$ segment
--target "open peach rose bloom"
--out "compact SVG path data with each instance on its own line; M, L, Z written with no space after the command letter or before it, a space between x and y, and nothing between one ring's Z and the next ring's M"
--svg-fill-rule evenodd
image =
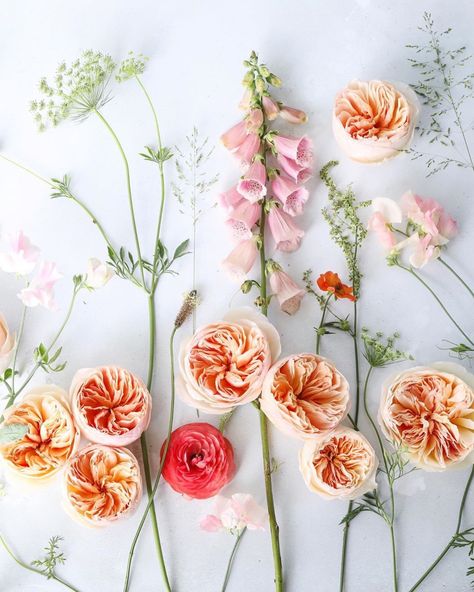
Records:
M371 445L361 433L349 428L342 427L317 440L307 440L300 452L299 463L300 471L308 488L312 491L327 499L355 499L376 488L376 473L378 462L376 455Z
M272 366L264 381L261 402L261 408L273 424L284 433L297 438L317 438L335 428L348 414L350 403L348 382L328 359L307 352L286 357Z
M81 450L71 458L66 467L64 477L64 488L66 508L72 515L88 525L102 526L128 514L136 507L141 497L142 491L141 477L138 461L127 448L113 447L93 444Z
M452 467L472 464L474 457L474 377L461 366L453 363L437 363L430 367L415 367L402 372L385 385L379 411L379 422L387 438L405 450L408 457L418 467L428 471L442 471Z
M22 424L28 426L28 431L20 440L0 445L0 454L4 460L6 467L16 475L35 480L41 480L50 477L62 468L78 446L80 436L73 419L66 397L66 393L61 389L53 385L35 388L22 398L20 402L7 409L4 413L4 424Z
M78 371L73 379L70 391L72 408L75 420L84 436L93 443L115 446L124 446L137 440L147 428L150 422L152 402L150 394L141 380L128 371L117 367L108 366L92 369L83 369Z

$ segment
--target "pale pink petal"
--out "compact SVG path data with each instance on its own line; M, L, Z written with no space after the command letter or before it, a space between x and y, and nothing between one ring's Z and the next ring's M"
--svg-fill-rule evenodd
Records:
M215 515L210 514L202 518L199 524L201 529L208 532L216 532L223 529L222 521Z
M40 250L30 242L30 241L24 234L22 230L7 237L9 248L6 252L0 252L0 269L8 273L15 273L19 275L26 275L33 270L40 255Z
M239 283L243 282L252 268L258 255L258 249L254 238L251 238L241 241L222 262L221 265L222 269L235 281Z
M258 203L253 203L242 197L241 197L240 201L229 213L229 217L226 221L226 226L231 230L233 237L240 240L252 238L252 230L261 214L261 207Z
M298 138L278 135L274 135L272 138L273 143L278 154L295 161L301 168L308 168L312 166L313 159L312 144L311 140L305 136Z
M252 202L256 202L265 196L267 192L266 185L266 168L260 160L256 160L249 168L237 185L237 189L240 194L248 200Z
M279 105L268 96L264 96L262 99L263 106L267 119L270 121L274 120L278 116L279 110Z
M384 217L382 213L376 211L370 216L368 223L368 229L375 232L377 236L383 247L387 249L391 249L395 246L397 242L394 234L387 225L386 219Z
M302 238L304 235L304 231L297 227L294 223L291 216L284 212L280 207L275 206L270 209L268 216L268 224L273 238L276 244L276 248L281 251L290 252L298 249Z
M255 156L260 150L260 138L257 134L249 133L243 143L239 147L239 148L232 153L237 157L241 164L247 166L251 164Z
M295 124L299 124L306 123L308 119L307 114L303 111L299 109L294 108L287 106L282 106L280 110L280 117L285 120L291 123Z
M277 159L283 170L287 174L297 183L300 184L304 183L311 178L312 174L311 168L307 167L301 167L295 160L287 158L281 154L278 154Z
M240 147L247 137L247 126L246 121L241 121L235 125L226 132L221 136L221 141L224 146L228 149L232 151Z
M281 270L277 270L269 274L269 278L271 289L276 295L282 311L290 315L294 314L299 310L301 301L306 292L295 283L290 276Z
M263 113L261 109L252 109L249 113L246 120L247 131L250 133L257 133L262 125L263 123Z
M308 190L303 187L299 186L291 179L285 175L277 175L272 181L272 193L282 202L284 211L292 216L303 214L303 208L308 198L309 194Z

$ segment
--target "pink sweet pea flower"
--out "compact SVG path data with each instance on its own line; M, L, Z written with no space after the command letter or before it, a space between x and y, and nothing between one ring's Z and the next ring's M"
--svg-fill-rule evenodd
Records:
M299 109L294 108L287 106L282 106L279 113L281 118L291 123L296 124L301 124L307 122L308 118L305 112Z
M432 244L441 245L448 243L457 233L457 224L455 220L447 214L441 205L435 200L431 198L423 198L409 191L404 194L401 199L401 203L402 209L410 221L421 228L422 231L432 236Z
M246 199L240 196L240 201L230 210L230 217L226 220L226 226L232 231L233 237L240 240L252 238L252 229L259 218L261 213L261 208L259 204L250 202Z
M50 310L56 310L56 304L54 300L54 286L57 281L64 276L59 272L55 263L42 261L40 264L37 274L28 286L19 292L18 296L25 306L30 307L42 306Z
M312 143L310 139L305 136L298 138L277 135L272 136L273 143L278 154L283 156L296 162L297 165L302 168L307 168L311 166L313 161Z
M276 205L270 209L268 216L268 223L273 238L276 244L276 248L281 251L290 252L295 250L299 247L301 240L304 235L304 231L297 227L294 223L291 217Z
M303 214L303 207L307 200L309 195L308 190L303 187L298 186L294 181L285 175L278 175L273 178L271 185L273 194L282 202L284 211L292 216Z
M432 236L427 234L421 237L416 232L405 239L397 243L392 249L392 253L400 253L403 251L407 253L410 265L418 269L423 267L432 260L438 258L440 254L440 248L437 246L431 243Z
M250 494L237 493L228 498L221 496L217 496L214 504L213 513L206 516L199 522L202 529L208 532L214 532L225 530L233 534L238 534L246 528L250 530L264 530L268 520L268 515L266 510L258 504Z
M249 168L237 185L237 189L240 194L248 200L252 202L256 202L265 196L267 191L266 186L266 168L260 160L256 160Z
M258 250L255 239L254 237L241 241L221 263L222 268L230 277L232 279L238 283L242 283L252 268L258 255Z
M297 164L297 162L282 155L279 153L277 159L283 170L286 173L297 183L300 184L304 183L312 176L312 172L311 168L307 167L302 167Z
M373 198L372 205L373 213L370 218L368 224L368 229L374 231L377 235L383 247L387 249L393 248L397 242L394 234L389 225L402 222L402 211L396 202L387 198Z
M267 118L270 121L275 120L278 115L280 110L278 104L269 97L267 96L263 96L262 101L264 111Z
M221 141L224 146L231 151L235 150L240 147L242 143L246 140L248 132L247 131L247 123L243 120L230 128L230 129L221 136Z
M257 134L253 133L249 133L243 143L233 153L238 159L242 165L247 166L251 164L255 156L260 150L260 138Z
M8 236L7 240L9 244L9 250L0 254L0 269L8 273L15 273L22 276L30 273L34 268L39 257L40 251L37 247L33 245L30 241L24 234L22 229L15 234Z
M305 290L299 287L288 274L287 275L278 264L274 269L270 271L269 279L271 288L276 295L282 311L290 315L294 314L299 310L301 301L305 294Z

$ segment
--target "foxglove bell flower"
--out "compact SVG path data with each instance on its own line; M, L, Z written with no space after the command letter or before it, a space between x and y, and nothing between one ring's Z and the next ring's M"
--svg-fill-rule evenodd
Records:
M298 185L290 178L285 175L276 175L272 180L271 185L273 194L282 202L283 211L292 216L302 215L303 211L304 205L308 199L309 193L307 189Z
M266 376L264 381L261 399L261 408L275 427L290 436L302 439L317 439L335 429L348 413L350 404L348 382L330 361L323 357L308 353L302 353L286 357L274 364Z
M23 424L29 429L22 438L16 441L0 445L0 454L5 462L6 467L15 475L35 481L43 480L51 477L61 469L77 449L80 438L79 431L75 425L65 392L55 385L34 388L17 403L5 410L3 426L11 424Z
M257 203L253 203L242 197L241 200L232 208L230 208L229 217L226 221L226 226L231 230L233 237L239 240L251 239L253 235L252 230L261 214L261 206Z
M255 133L249 133L246 138L243 142L233 153L237 158L240 161L241 165L247 167L253 162L254 158L260 149L261 143L259 135Z
M269 272L269 280L272 291L275 293L282 311L290 315L294 314L299 310L301 302L306 293L306 291L296 284L292 278L281 269L281 266L272 261L273 262L267 262L267 269Z
M254 265L258 254L258 250L256 242L256 238L252 236L252 237L241 241L237 245L221 263L222 268L232 280L238 283L242 283L246 278L248 273L250 272Z
M142 494L142 487L139 464L133 454L127 448L113 447L93 444L82 449L70 459L65 469L64 482L64 494L66 510L79 521L89 526L105 526L118 519L130 514L137 507Z
M237 191L246 199L253 203L257 202L265 196L267 192L266 183L266 171L265 167L261 161L257 158L252 164L237 185Z
M304 183L309 180L312 176L312 169L309 167L303 167L299 165L296 161L286 157L281 154L278 154L277 160L283 171L288 175L298 184Z
M290 123L297 124L302 124L307 122L308 118L305 112L299 109L287 106L282 106L279 113L280 117Z
M286 252L291 252L296 250L300 247L301 240L304 235L304 231L297 227L293 221L291 216L284 212L281 207L274 205L270 210L268 217L268 225L272 236L278 250Z
M151 416L152 400L149 392L141 380L126 370L110 366L91 369L83 369L78 371L74 377L70 389L71 403L75 421L85 437L92 442L112 446L124 446L136 441L148 427Z
M262 102L265 115L270 122L276 119L278 115L280 110L278 105L271 97L263 95Z
M275 134L277 135L272 136L272 141L277 152L277 154L293 161L301 168L311 168L313 161L312 141L305 136L298 138L289 137Z

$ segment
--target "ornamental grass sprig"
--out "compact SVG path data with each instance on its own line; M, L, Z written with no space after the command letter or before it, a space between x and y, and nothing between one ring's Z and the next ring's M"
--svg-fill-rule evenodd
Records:
M269 279L282 309L289 313L297 312L304 290L300 289L273 259L269 261L266 256L267 227L270 231L277 251L291 252L298 248L304 233L293 221L294 217L301 214L309 194L302 184L311 176L312 156L312 142L306 137L295 138L282 135L270 127L271 122L280 117L292 123L304 123L308 117L300 110L286 107L272 97L271 90L281 86L281 80L260 62L256 53L252 52L244 64L247 71L243 80L245 93L240 105L246 116L222 136L222 142L237 158L243 170L243 175L235 187L220 196L220 203L228 215L227 224L238 244L223 263L224 269L239 282L243 293L250 293L256 288L258 293L255 303L266 316L272 296L268 292L267 283ZM276 517L272 480L272 469L267 420L257 401L255 405L259 413L265 487L273 554L275 591L283 592L284 586L278 523ZM260 279L247 278L258 257L260 266Z
M437 145L446 153L441 155L422 152L412 149L410 151L414 159L426 157L427 177L444 170L451 165L463 168L470 168L474 173L474 164L469 135L473 128L465 121L464 111L474 97L474 73L470 72L466 73L465 68L470 66L471 57L466 46L453 47L450 38L451 28L441 31L435 29L433 18L429 11L423 14L423 25L417 28L424 34L426 42L422 44L412 44L405 46L415 52L415 58L409 58L410 65L418 72L420 79L411 86L422 99L429 112L428 124L419 128L419 134L427 139L430 145Z

